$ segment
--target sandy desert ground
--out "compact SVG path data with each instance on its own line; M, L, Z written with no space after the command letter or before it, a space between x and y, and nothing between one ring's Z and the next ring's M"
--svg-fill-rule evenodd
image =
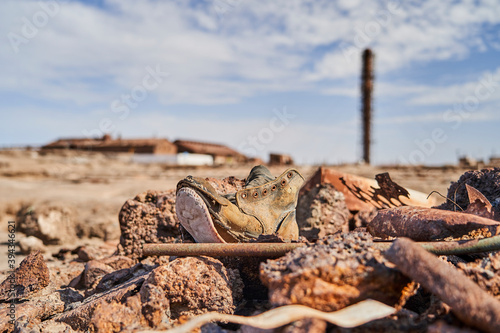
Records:
M69 244L50 245L45 256L50 261L51 254L63 247L74 248L79 245L92 244L105 241L112 245L118 244L119 235L118 214L124 202L147 190L165 190L175 188L176 183L187 175L222 178L230 176L245 178L252 166L188 167L169 167L158 164L139 164L130 162L130 154L104 154L72 151L53 153L43 153L35 151L11 150L0 151L0 214L2 223L0 237L1 253L7 253L8 221L16 220L16 215L23 206L40 207L44 205L56 205L71 208L79 225L91 225L95 228L104 229L103 234L97 230L91 231ZM393 180L405 187L427 193L438 191L445 196L450 182L458 179L465 169L457 167L392 167L357 165L331 166L340 171L372 178L378 173L389 172ZM319 166L296 166L307 180ZM286 166L274 166L270 168L273 174L278 175L285 170ZM0 261L0 271L5 273L7 266L7 259L3 257ZM19 252L16 260L18 264L24 257ZM25 236L18 232L16 236L16 241Z

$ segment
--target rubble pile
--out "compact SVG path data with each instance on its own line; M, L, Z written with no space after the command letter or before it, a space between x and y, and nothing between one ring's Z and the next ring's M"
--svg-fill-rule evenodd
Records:
M299 226L300 234L310 240L316 240L328 235L332 235L338 232L349 232L349 221L350 213L345 202L344 195L331 184L319 184L305 194L299 197L297 207L297 222Z
M469 205L469 196L466 185L473 187L486 197L486 198L492 205L495 213L493 219L500 220L500 168L490 168L488 169L469 171L465 172L457 181L452 183L448 190L447 197L448 200L439 207L441 209L453 211L462 210L460 209L466 210Z
M32 253L15 270L15 280L8 277L0 284L0 332L131 332L176 330L184 333L183 327L195 327L198 319L201 332L463 332L498 332L500 328L500 253L494 239L499 235L500 168L468 172L451 185L446 203L438 207L414 191L408 190L393 182L387 174L378 175L374 181L321 168L303 187L299 195L296 213L301 236L294 249L284 255L259 258L250 254L234 258L223 256L144 256L144 244L169 243L187 245L194 242L180 226L175 210L175 190L145 192L126 202L119 215L121 238L117 248L91 246L63 249L45 261L39 250L44 246L31 240L23 245L24 251ZM20 228L45 241L55 243L75 231L68 230L64 211L59 214L39 211L30 215L25 211L19 223ZM384 314L352 325L341 317L342 312L358 305L380 310ZM243 189L245 181L231 177L223 180L207 179L221 196ZM16 305L16 321L14 325L8 321L10 303ZM283 242L281 238L265 236L257 239L257 243ZM62 230L58 233L44 224L49 216ZM334 320L319 316L316 310L340 316ZM281 322L279 328L265 328L270 319ZM487 248L481 247L479 240L491 240ZM279 316L270 311L282 309ZM455 246L462 252L453 252ZM287 317L300 319L286 321Z
M261 265L261 278L263 282L269 289L269 301L274 306L294 304L302 304L322 311L329 312L337 310L366 299L374 299L392 305L396 304L402 290L409 282L401 273L387 266L387 260L373 247L372 238L367 232L354 232L325 237L312 246L299 248L279 259L267 261Z

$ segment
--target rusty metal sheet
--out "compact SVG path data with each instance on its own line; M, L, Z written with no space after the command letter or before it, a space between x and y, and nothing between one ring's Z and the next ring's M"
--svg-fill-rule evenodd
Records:
M492 205L488 199L479 191L466 183L466 187L469 199L469 204L465 212L487 218L494 219L495 212L494 211Z
M379 209L395 207L406 205L410 206L431 207L437 204L433 198L428 199L424 193L404 188L392 181L387 173L381 174L376 176L377 180L367 178L340 172L322 167L321 166L318 170L304 186L301 190L300 195L304 194L318 184L328 183L333 185L336 189L344 194L347 206L349 210L354 211L369 210L375 208Z

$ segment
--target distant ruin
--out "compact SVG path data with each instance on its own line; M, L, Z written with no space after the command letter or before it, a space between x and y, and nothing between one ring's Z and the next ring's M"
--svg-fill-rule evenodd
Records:
M168 164L191 165L227 165L251 163L252 164L264 164L264 162L258 158L249 157L227 146L221 144L187 140L177 140L172 142L164 138L134 139L124 139L120 138L114 139L108 134L100 138L62 138L41 147L41 149L46 151L57 150L73 150L106 153L126 153L133 154L133 161L142 163L163 162ZM289 155L275 154L270 154L270 164L286 165L293 164L293 160Z

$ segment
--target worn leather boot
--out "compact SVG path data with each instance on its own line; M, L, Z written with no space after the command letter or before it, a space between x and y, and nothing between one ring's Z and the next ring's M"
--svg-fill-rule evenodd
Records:
M298 236L298 228L295 218L295 210L299 190L304 181L302 176L296 169L289 169L275 179L266 167L258 166L253 168L243 189L233 194L223 196L218 194L215 190L206 180L189 176L178 183L177 187L176 212L181 224L193 237L198 242L214 243L243 242L258 238L261 235L277 235L287 240L296 240Z

